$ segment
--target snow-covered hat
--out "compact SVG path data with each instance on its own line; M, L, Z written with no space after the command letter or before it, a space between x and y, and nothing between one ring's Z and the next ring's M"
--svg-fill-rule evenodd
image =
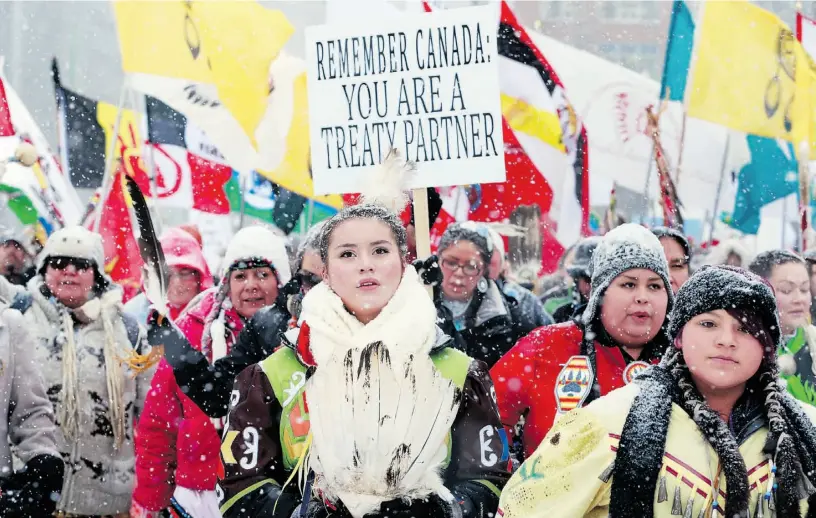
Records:
M169 228L161 237L160 241L165 257L167 267L188 268L197 271L199 275L201 292L213 286L212 275L204 257L200 243L195 237L181 227Z
M661 226L659 227L655 227L651 229L652 233L660 239L663 238L670 238L676 241L683 249L688 262L690 262L692 255L690 244L688 240L684 234L678 230L670 227Z
M294 258L292 270L296 273L301 269L305 253L311 250L316 251L319 255L320 235L326 221L323 221L318 223L309 229L301 243L299 243Z
M617 276L628 270L637 269L645 269L653 271L663 280L668 297L667 312L672 310L673 296L669 278L667 261L662 246L657 237L643 226L629 223L618 226L604 236L592 255L591 290L589 301L582 318L585 323L591 323L600 313L599 309L606 289Z
M41 273L49 257L69 257L90 260L99 274L109 281L104 271L104 249L101 235L90 231L83 227L77 225L63 228L53 233L48 239L43 249L37 259L37 271Z
M572 263L566 267L566 271L571 277L575 279L583 277L590 280L592 273L592 260L594 252L602 240L601 236L590 236L583 239L576 244Z
M17 243L32 259L36 255L35 238L36 231L33 226L27 226L17 225L19 226L10 225L0 222L0 244L11 242Z
M723 265L708 265L703 267L683 284L677 294L668 329L669 336L674 339L689 320L700 314L719 309L742 308L749 310L762 320L763 328L769 330L773 344L779 344L781 335L776 302L772 289L762 277L742 268Z
M225 281L230 270L240 267L240 263L264 262L269 264L276 272L279 286L285 285L291 278L289 259L286 250L285 240L270 230L261 226L253 226L243 228L237 232L227 247L223 260L221 276Z
M461 240L469 241L475 245L479 251L485 265L489 265L492 256L494 245L490 233L489 227L485 224L471 221L467 221L459 223L454 223L448 226L439 242L438 249L439 255L446 249Z

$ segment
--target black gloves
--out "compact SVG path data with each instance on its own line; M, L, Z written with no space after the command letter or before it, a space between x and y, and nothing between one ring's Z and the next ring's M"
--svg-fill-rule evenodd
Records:
M13 474L3 481L3 488L0 497L0 518L25 518L37 516L49 516L54 512L62 487L64 471L64 464L61 458L51 455L43 454L34 457L27 462L23 469Z
M434 286L440 284L443 280L443 274L439 265L439 261L437 255L432 255L423 260L419 259L415 260L412 265L417 271L424 283L424 284Z
M367 514L365 518L462 518L462 512L458 504L446 502L436 495L432 495L424 499L412 500L410 504L406 504L402 499L393 500L382 504L379 511ZM312 500L305 515L301 515L300 505L293 513L291 518L351 518L351 515L342 503L338 503L335 509L331 509L321 502Z
M445 518L461 518L462 513L455 502L447 503L439 496L434 494L424 499L420 499L412 500L410 504L406 504L402 499L394 500L381 504L380 512L373 516L380 518L417 518L422 517Z
M305 513L302 512L301 506L296 507L290 518L352 518L351 514L346 509L341 503L334 510L325 504L315 500L309 502Z
M162 316L154 309L148 314L147 325L147 339L151 347L163 347L165 357L167 361L174 369L182 367L187 362L196 362L201 358L201 354L193 348L180 329L173 324L167 316Z

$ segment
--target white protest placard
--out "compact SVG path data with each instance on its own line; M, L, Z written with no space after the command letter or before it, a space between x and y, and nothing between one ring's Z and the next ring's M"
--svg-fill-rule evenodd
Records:
M359 192L371 169L381 163L392 147L399 150L404 158L417 163L417 172L410 187L415 188L505 181L504 151L496 37L498 24L495 10L490 5L429 13L406 13L372 23L369 17L359 16L360 23L316 26L306 28L306 53L311 155L315 194L334 194Z

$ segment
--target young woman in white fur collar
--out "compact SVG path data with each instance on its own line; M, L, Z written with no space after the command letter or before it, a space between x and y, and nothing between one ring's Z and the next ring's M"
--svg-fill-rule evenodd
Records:
M379 205L365 204L346 208L326 223L319 241L325 281L311 289L303 301L300 333L266 360L245 370L237 379L222 448L225 477L220 482L223 515L228 518L241 517L471 517L486 518L495 514L501 488L507 479L508 448L496 408L493 388L485 365L449 347L451 340L436 327L436 308L414 269L406 264L406 232L393 212Z

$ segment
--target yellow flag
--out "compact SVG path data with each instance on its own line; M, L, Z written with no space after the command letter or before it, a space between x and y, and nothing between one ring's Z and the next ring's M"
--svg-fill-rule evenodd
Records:
M339 195L314 196L313 182L310 172L310 147L308 117L308 103L306 81L306 73L302 72L294 80L293 96L292 100L293 108L292 118L286 138L286 152L280 165L273 171L258 171L259 173L289 190L308 198L312 198L316 201L338 209L343 207L343 200Z
M219 1L125 1L114 2L124 71L191 80L197 82L215 84L220 99L255 145L255 130L264 113L269 86L268 75L269 65L295 31L281 11L267 9L255 2Z
M707 1L704 6L703 19L700 25L689 102L689 116L706 120L740 131L760 136L783 139L797 143L811 140L812 116L810 95L814 72L807 54L792 32L777 16L746 1Z

